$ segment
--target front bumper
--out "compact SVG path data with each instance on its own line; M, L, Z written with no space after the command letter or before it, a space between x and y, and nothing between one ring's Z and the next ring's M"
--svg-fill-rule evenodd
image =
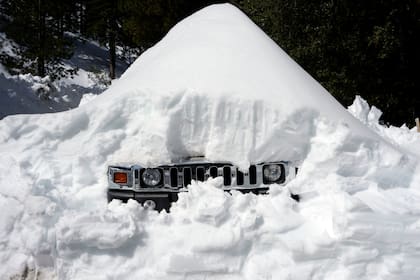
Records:
M153 201L155 205L156 205L154 209L158 211L166 210L168 213L172 203L178 201L178 193L174 192L137 192L129 190L113 190L109 189L107 192L107 196L108 202L112 201L113 199L117 199L126 202L130 199L133 199L143 205L147 204L147 201ZM243 193L266 194L269 188L259 188L257 189L245 189L237 190ZM230 192L229 189L225 191Z
M112 199L117 199L126 202L130 199L133 199L143 205L148 201L152 201L156 204L155 209L156 210L160 211L164 209L169 212L170 207L172 203L177 201L178 197L177 193L161 192L146 193L142 192L142 193L137 192L128 190L107 190L107 197L109 203Z

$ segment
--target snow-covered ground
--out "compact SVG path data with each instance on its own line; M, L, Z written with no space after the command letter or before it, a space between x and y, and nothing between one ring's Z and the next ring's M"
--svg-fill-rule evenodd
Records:
M107 88L110 81L107 75L108 71L108 53L107 49L92 41L88 41L73 34L66 34L73 39L74 47L74 52L71 58L62 62L62 67L66 69L77 69L77 72L71 77L69 76L53 81L48 77L43 78L29 74L11 75L4 66L0 63L0 120L8 115L21 114L46 113L64 111L78 106L82 98L92 98L101 93ZM4 33L0 33L0 54L2 54L19 59L19 53L18 51L21 47L8 38ZM128 66L127 62L118 56L116 67L118 77Z
M44 279L383 279L418 279L420 272L420 171L419 164L420 134L407 128L384 127L378 124L379 109L372 108L359 96L347 111L241 12L226 4L209 6L176 25L161 42L145 53L104 93L73 110L50 114L9 116L0 121L0 260L0 278L21 277ZM123 204L118 201L106 202L106 168L108 163L118 161L136 161L150 165L164 163L180 156L203 155L212 160L229 160L244 168L251 162L288 160L300 166L298 177L284 186L272 185L268 196L222 192L220 178L193 183L172 208L171 213L147 211L134 201ZM290 198L290 192L302 194L298 203Z

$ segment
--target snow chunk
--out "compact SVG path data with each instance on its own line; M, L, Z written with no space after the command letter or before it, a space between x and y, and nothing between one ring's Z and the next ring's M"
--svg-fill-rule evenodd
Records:
M401 147L408 153L413 153L420 157L420 133L417 132L415 126L411 131L405 124L400 127L388 126L380 124L379 120L382 114L380 110L374 106L370 107L368 103L360 96L356 96L356 97L352 105L348 107L348 111L359 120L378 134L389 141L389 142Z

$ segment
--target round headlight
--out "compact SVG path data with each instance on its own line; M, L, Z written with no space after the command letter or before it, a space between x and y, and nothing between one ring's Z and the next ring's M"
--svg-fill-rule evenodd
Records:
M276 164L270 164L272 165L268 165L264 166L263 172L264 178L267 181L271 182L275 182L279 180L282 174L281 166Z
M145 184L149 186L155 186L159 184L161 180L161 172L157 169L146 169L143 173L142 175L142 179Z

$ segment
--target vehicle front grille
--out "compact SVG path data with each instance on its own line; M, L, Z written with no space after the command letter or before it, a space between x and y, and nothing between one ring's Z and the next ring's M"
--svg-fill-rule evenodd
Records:
M153 168L159 169L162 178L157 185L151 186L147 185L142 178L142 175L147 169L139 165L132 165L131 167L121 166L108 166L108 177L109 187L113 189L132 189L136 191L162 191L177 192L191 184L192 181L205 181L210 178L222 177L223 186L225 190L238 189L245 190L267 188L267 184L282 184L294 177L296 172L290 173L289 169L295 170L286 162L273 162L253 164L246 170L241 170L232 164L224 162L182 162L182 163L158 166ZM273 181L268 180L263 174L270 165L278 165L281 169L281 176ZM128 180L126 184L120 184L113 182L113 174L116 172L125 172L128 176Z
M241 171L233 165L225 164L195 164L191 165L169 166L162 166L164 177L164 186L176 189L185 187L191 184L192 180L199 181L205 181L210 178L222 177L224 186L229 187L251 186L255 187L255 185L262 183L262 172L262 165L251 165L245 173Z

